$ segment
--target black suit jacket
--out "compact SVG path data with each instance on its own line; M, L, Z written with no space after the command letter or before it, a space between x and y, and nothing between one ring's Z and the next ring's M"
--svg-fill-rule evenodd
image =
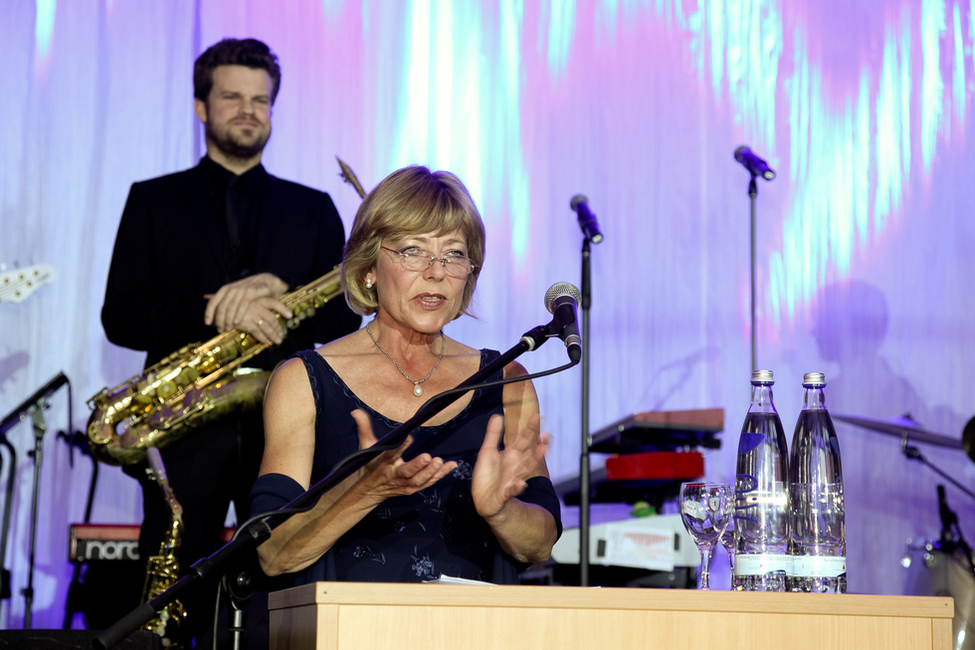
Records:
M213 190L205 169L199 165L184 171L133 184L119 226L108 279L102 321L109 340L124 347L147 351L147 367L188 343L203 341L217 335L216 327L204 325L205 294L212 294L225 284L237 279L230 274L228 235L214 208ZM345 239L342 223L329 194L269 175L265 176L257 222L257 246L254 273L269 272L289 283L289 291L323 276L340 263ZM332 300L312 319L289 332L283 344L261 354L246 365L269 368L298 350L324 343L357 329L362 319L348 308L342 295Z

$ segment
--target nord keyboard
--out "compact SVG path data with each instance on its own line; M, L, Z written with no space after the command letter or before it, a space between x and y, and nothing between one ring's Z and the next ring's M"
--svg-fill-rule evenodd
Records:
M93 561L122 561L139 559L138 544L140 525L136 524L70 524L69 529L69 561L82 563ZM226 527L223 533L222 542L229 542L235 532L234 528Z

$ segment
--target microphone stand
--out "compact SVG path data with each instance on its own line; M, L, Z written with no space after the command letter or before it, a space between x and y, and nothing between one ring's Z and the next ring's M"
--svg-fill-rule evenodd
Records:
M83 520L85 524L90 523L99 473L99 467L100 463L91 456L87 443L87 438L79 431L69 433L59 431L58 436L64 438L70 446L69 451L72 456L75 444L81 449L83 454L89 457L92 462L92 473L88 490ZM72 581L69 587L65 605L65 617L63 623L63 629L70 629L73 615L78 612L84 610L84 600L83 585L81 581L81 570L84 563L75 560Z
M756 201L758 192L755 173L751 172L748 192L750 199L750 332L751 370L757 369L756 298Z
M416 414L381 439L373 446L359 451L345 458L325 477L284 507L241 527L233 539L210 556L201 559L191 566L188 573L159 595L140 605L95 638L94 647L110 648L153 618L157 612L249 549L255 549L271 535L272 530L294 515L312 508L323 495L385 451L398 448L413 431L455 401L469 389L475 388L525 352L536 349L550 337L558 335L559 331L554 320L550 324L537 327L523 335L519 343L464 381L456 388L434 396L420 407Z
M6 567L5 559L10 527L10 523L13 500L17 461L16 451L7 438L5 434L0 433L0 445L8 449L10 457L5 500L5 505L2 529L0 533L0 600L11 598L11 579L10 572Z
M590 492L591 476L590 467L589 398L590 393L589 376L590 315L591 299L591 243L589 237L584 237L582 248L581 304L583 330L581 337L582 344L581 393L581 444L579 481L580 499L579 530L580 570L580 586L589 586L590 546Z
M31 510L31 526L29 548L28 585L21 592L25 598L25 608L24 629L31 629L33 593L33 578L34 572L37 529L39 488L43 437L47 429L43 411L47 406L47 400L58 388L69 381L62 371L7 415L0 423L0 435L4 435L12 426L27 416L31 417L35 439L35 448L27 453L34 458L33 486ZM9 513L10 504L8 500L7 508Z

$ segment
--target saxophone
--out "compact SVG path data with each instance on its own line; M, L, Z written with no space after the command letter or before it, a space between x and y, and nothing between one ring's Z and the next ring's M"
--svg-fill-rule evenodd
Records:
M244 368L243 364L274 344L263 344L246 332L234 330L219 335L202 344L198 343L185 346L134 377L111 389L104 389L89 400L88 405L93 411L88 423L87 435L92 455L100 461L113 465L128 465L144 460L148 448L166 446L184 437L194 429L233 413L261 408L270 372ZM294 317L286 319L278 314L277 319L284 331L296 328L326 303L342 293L339 269L337 267L323 277L282 297L280 301L292 311Z
M171 523L161 543L158 555L152 556L148 559L146 580L143 593L143 601L148 601L158 596L174 584L178 578L179 566L175 553L180 545L183 530L182 509L169 484L165 469L158 448L149 448L147 454L154 478L161 488L163 495L171 510ZM171 649L179 647L177 639L180 628L186 620L186 612L179 600L174 600L159 611L153 619L143 625L142 630L155 633L162 637L164 647Z
M243 364L274 344L263 344L246 332L234 330L216 336L208 341L184 346L138 375L111 389L105 388L87 402L92 411L87 428L87 437L93 457L102 462L113 465L129 465L145 460L147 448L166 446L184 437L194 429L232 414L261 408L270 372L246 368ZM326 275L282 297L281 302L293 312L293 318L276 317L284 332L296 328L326 303L342 293L339 266ZM365 193L351 169L337 157L341 170L341 177L363 197Z

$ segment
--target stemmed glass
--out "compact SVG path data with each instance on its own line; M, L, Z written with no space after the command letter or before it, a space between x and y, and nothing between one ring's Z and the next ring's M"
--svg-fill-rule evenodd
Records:
M701 590L709 590L709 570L711 555L714 547L731 522L734 504L734 490L731 485L718 483L686 483L681 486L680 495L680 507L681 517L686 529L698 547L701 555Z
M729 524L725 530L720 536L719 541L726 551L728 556L732 579L734 581L735 542L735 520L733 515Z

